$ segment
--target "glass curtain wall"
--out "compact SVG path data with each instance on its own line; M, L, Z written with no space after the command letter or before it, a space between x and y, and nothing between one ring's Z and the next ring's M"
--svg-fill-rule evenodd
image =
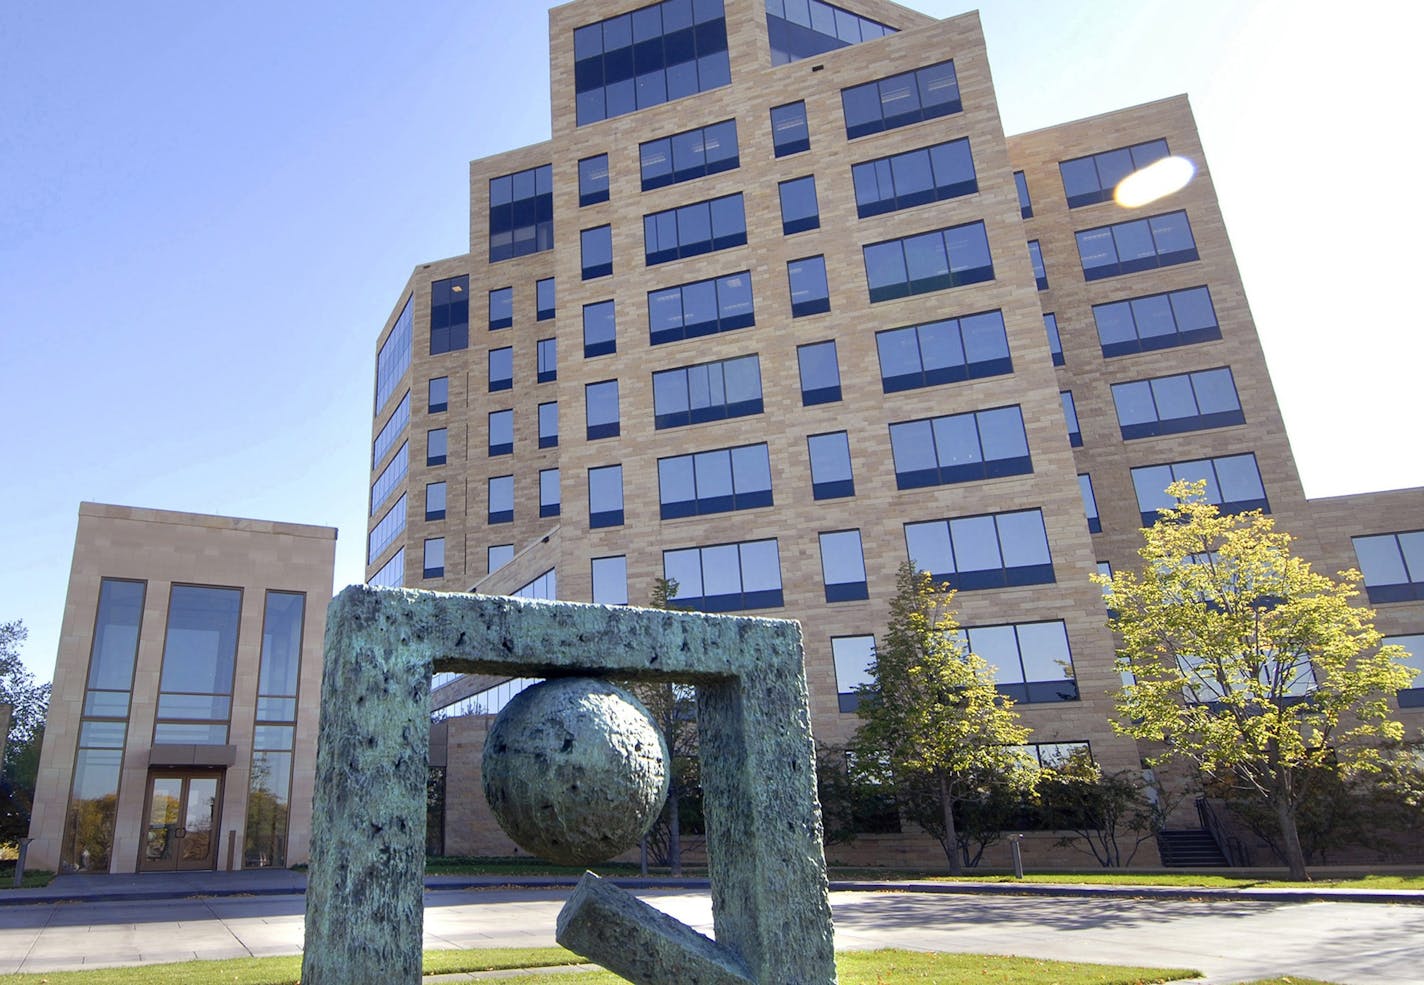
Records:
M244 843L244 867L285 866L296 711L300 669L305 597L300 593L270 591L266 595L251 773Z

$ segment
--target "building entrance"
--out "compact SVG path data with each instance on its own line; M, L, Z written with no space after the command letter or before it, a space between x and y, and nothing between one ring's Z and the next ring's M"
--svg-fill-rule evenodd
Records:
M217 819L222 795L222 777L220 773L204 772L155 771L150 773L145 816L147 820L140 871L165 871L215 868Z

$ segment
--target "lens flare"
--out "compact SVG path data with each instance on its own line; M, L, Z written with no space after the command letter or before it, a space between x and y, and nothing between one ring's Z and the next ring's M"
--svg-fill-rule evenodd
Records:
M1132 173L1119 182L1114 192L1114 199L1119 206L1126 208L1137 208L1167 196L1185 187L1194 178L1195 166L1188 160L1179 156L1168 156Z

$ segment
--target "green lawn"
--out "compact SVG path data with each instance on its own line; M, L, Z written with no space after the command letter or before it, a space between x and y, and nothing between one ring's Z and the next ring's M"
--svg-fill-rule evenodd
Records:
M54 872L45 870L27 869L22 878L21 888L31 888L47 886L54 876ZM13 881L16 863L12 860L0 860L0 889L7 889L14 888Z
M921 982L938 985L1142 985L1199 977L1198 971L1082 964L1009 957L943 954L883 950L870 952L846 952L837 957L841 985L880 985ZM295 985L300 971L300 957L285 957L198 962L83 971L0 976L0 985L244 985ZM560 948L539 949L427 951L423 960L426 974L501 969L538 968L582 962L580 958ZM500 985L623 985L624 980L604 971L537 973L500 979Z

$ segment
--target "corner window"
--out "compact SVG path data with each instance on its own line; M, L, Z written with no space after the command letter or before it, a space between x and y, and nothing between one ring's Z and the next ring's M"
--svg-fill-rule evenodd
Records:
M553 208L552 165L546 165L494 178L489 181L489 262L494 263L513 258L553 249Z
M586 440L592 440L618 436L620 432L619 401L618 381L614 379L585 385L586 421Z
M665 520L689 516L756 508L773 505L771 472L767 445L763 443L664 458L658 460L660 518Z
M1079 474L1077 477L1089 529L1091 533L1100 533L1102 529L1100 517L1091 479L1090 474Z
M372 444L372 469L380 463L405 431L410 419L410 393L408 390L377 435Z
M557 401L538 404L538 448L545 448L558 447L558 406Z
M761 540L663 551L664 578L678 582L678 591L672 600L685 607L706 612L723 612L780 607L783 603L778 546L776 539Z
M808 448L814 500L848 497L855 494L847 432L839 431L808 436Z
M624 525L624 516L622 468L619 464L588 469L589 519L590 529Z
M608 157L606 153L583 159L578 162L579 204L582 207L607 201L609 197L609 178Z
M731 195L650 214L644 216L645 264L649 266L746 244L746 224L742 192Z
M639 144L641 188L646 191L734 169L740 166L736 123L733 119L686 131Z
M1033 217L1033 209L1024 171L1013 172L1021 213L1021 217L1025 219Z
M540 321L554 319L556 312L556 301L555 278L550 277L536 281L536 320Z
M539 475L539 484L540 496L539 517L544 518L559 516L561 511L561 493L560 472L558 468L540 470Z
M951 60L845 89L841 92L847 140L960 112L962 107L953 61Z
M995 277L984 222L977 222L862 246L870 302L878 302L991 280Z
M1172 509L1177 504L1165 491L1175 481L1206 481L1206 500L1217 505L1223 513L1237 513L1257 509L1269 513L1270 509L1254 453L1247 453L1161 465L1132 468L1131 473L1143 525L1148 527L1159 519L1158 509Z
M655 428L662 429L762 413L763 407L759 360L755 354L725 360L653 373Z
M890 424L889 429L897 486L901 490L1031 473L1032 466L1021 410L1016 406Z
M394 393L397 386L410 364L412 353L413 315L413 293L407 300L378 353L374 415L378 416L380 411Z
M1122 437L1126 440L1243 424L1245 420L1230 368L1220 368L1115 384L1111 388Z
M648 292L649 343L655 345L750 327L755 324L755 317L751 275L748 271Z
M1076 238L1084 279L1089 281L1199 260L1197 249L1186 213L1182 210L1146 218L1127 221L1076 232Z
M555 338L539 339L536 345L536 383L542 383L551 382L557 379L557 346Z
M1075 405L1071 391L1060 391L1060 397L1069 440L1072 447L1081 447L1083 443L1080 427Z
M1160 139L1060 162L1059 168L1069 209L1111 200L1117 185L1123 178L1169 155L1167 141Z
M427 435L427 445L426 466L446 465L448 452L448 433L446 428L428 430Z
M424 539L424 556L422 577L426 579L443 577L445 572L445 538L439 537Z
M801 317L829 311L830 306L827 275L823 256L817 255L787 262L792 317Z
M368 533L368 547L367 564L374 562L406 527L407 515L407 497L404 493Z
M489 291L489 305L488 324L491 331L510 327L513 323L513 293L512 286Z
M512 522L514 518L514 484L513 475L491 477L487 480L488 502L488 523L495 524Z
M430 354L435 355L468 348L469 310L468 275L436 281L431 284L430 337Z
M877 332L876 341L883 392L889 393L1011 373L1013 369L1002 314L997 310L957 318Z
M956 140L852 165L852 174L858 217L864 218L975 193L979 190L968 138Z
M591 358L616 352L616 327L614 302L610 299L583 306L583 339L585 358Z
M1097 305L1092 308L1103 356L1107 358L1221 339L1221 331L1208 288L1202 286Z
M976 590L1050 583L1056 581L1041 510L1033 509L1018 511L904 524L908 556L919 569L929 571L936 581L947 581L957 590Z
M779 158L810 149L809 133L804 100L771 108L770 112L774 151L774 156Z
M1424 600L1424 530L1351 537L1363 577L1367 595L1371 603Z
M1029 240L1027 246L1037 288L1039 291L1047 290L1049 286L1039 240Z
M591 564L593 595L592 601L596 604L615 605L628 605L627 584L626 555L605 557L593 558Z
M841 400L841 388L835 340L828 340L797 347L797 354L803 407Z
M409 461L409 451L408 442L404 442L382 471L371 489L369 515L373 516L395 490L408 473Z
M819 228L819 213L814 176L809 175L781 182L778 187L783 229L784 234L789 235L799 232Z
M446 482L427 483L425 499L425 520L429 522L444 519L446 515Z
M825 601L836 602L868 599L868 593L860 533L858 529L819 534Z
M514 436L513 409L506 409L488 413L488 453L490 457L512 454Z
M503 347L490 350L488 354L488 392L495 392L512 389L513 384L513 347Z
M445 412L448 408L449 394L448 377L441 377L428 380L428 413Z
M606 225L581 231L581 253L582 279L586 280L610 275L613 271L613 260L611 234L611 226Z

